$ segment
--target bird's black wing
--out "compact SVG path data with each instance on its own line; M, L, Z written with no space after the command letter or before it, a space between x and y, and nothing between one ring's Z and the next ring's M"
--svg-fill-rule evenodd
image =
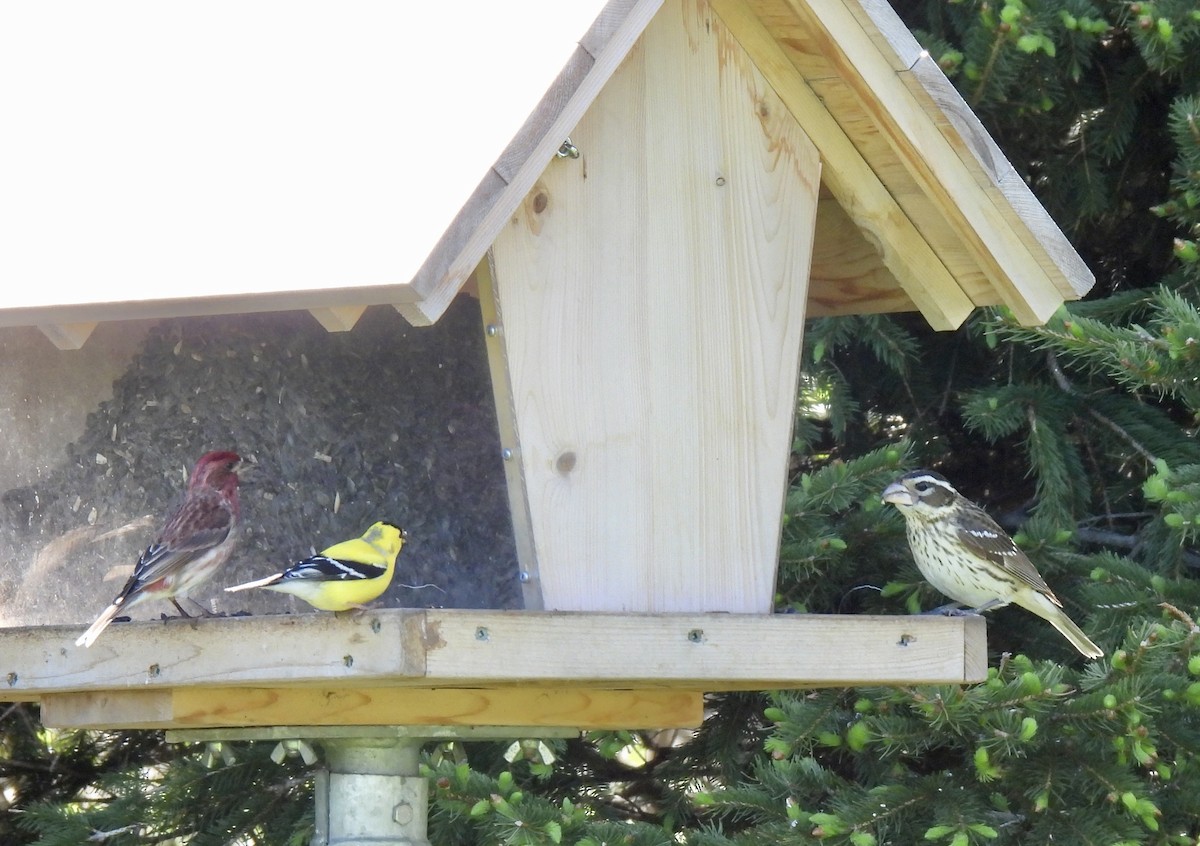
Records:
M386 573L386 569L375 565L330 557L323 555L316 555L294 564L280 576L281 581L300 579L308 581L348 581L363 580L380 577Z

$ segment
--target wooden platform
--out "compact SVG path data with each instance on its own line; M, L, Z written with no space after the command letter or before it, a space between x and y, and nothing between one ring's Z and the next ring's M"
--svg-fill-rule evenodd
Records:
M692 727L701 721L703 692L872 684L964 683L984 680L987 668L985 622L977 617L687 614L635 615L584 613L383 609L345 617L323 614L263 616L114 624L90 650L73 646L82 627L35 627L0 630L0 700L40 701L46 726L100 728L185 728L286 725L513 725L590 728Z

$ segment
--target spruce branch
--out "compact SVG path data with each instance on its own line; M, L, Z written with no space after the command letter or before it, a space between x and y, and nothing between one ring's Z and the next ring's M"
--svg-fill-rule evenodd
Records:
M1177 619L1184 623L1192 633L1200 633L1200 629L1191 616L1187 614L1170 603L1164 602L1158 605Z
M1093 407L1088 406L1088 415L1112 431L1124 440L1136 451L1152 464L1157 460L1156 456L1135 438L1123 427ZM1082 396L1065 374L1053 350L1046 350L1046 356L1048 369L1054 380L1063 391L1073 396Z
M1110 548L1134 551L1140 548L1143 542L1137 533L1131 534L1124 534L1119 532L1087 528L1077 527L1074 533L1076 539L1084 543ZM1200 554L1194 553L1185 550L1181 552L1183 563L1191 569L1200 569Z
M131 834L140 837L144 830L145 826L141 823L134 823L114 829L105 831L95 830L88 839L88 842L102 843L124 834Z
M970 105L974 108L981 100L994 70L1005 42L1005 35L997 30L986 64L980 74L978 82L973 93L969 99Z

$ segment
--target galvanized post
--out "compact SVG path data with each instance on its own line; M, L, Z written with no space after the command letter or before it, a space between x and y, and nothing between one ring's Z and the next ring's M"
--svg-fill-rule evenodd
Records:
M427 846L428 782L419 775L419 755L422 744L434 740L490 740L522 738L578 737L578 729L525 726L373 726L273 726L167 730L166 741L215 744L209 751L210 765L216 765L218 756L229 763L234 753L227 745L237 741L277 741L272 757L279 762L287 755L298 754L310 765L317 758L310 744L317 744L324 750L325 764L315 772L315 831L311 846Z
M326 753L327 767L321 771L316 783L316 828L314 843L324 846L427 846L428 783L418 772L420 742L410 738L385 737L326 739L320 742Z

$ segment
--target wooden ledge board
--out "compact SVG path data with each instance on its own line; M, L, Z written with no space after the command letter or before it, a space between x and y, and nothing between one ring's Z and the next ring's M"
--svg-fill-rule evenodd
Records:
M46 694L41 701L41 719L45 726L68 729L200 729L267 727L287 724L294 726L374 726L378 725L474 727L509 726L587 730L697 727L703 720L703 692L667 689L627 690L535 688L467 689L426 689L397 687L324 689L312 688L191 687L187 688Z
M982 681L986 674L986 626L980 617L708 614L626 614L455 609L381 609L343 617L320 613L118 623L111 626L89 650L73 645L82 625L0 629L0 700L34 700L48 693L169 689L191 687L371 687L456 688L524 686L621 689L666 688L701 691L879 684L956 683Z

